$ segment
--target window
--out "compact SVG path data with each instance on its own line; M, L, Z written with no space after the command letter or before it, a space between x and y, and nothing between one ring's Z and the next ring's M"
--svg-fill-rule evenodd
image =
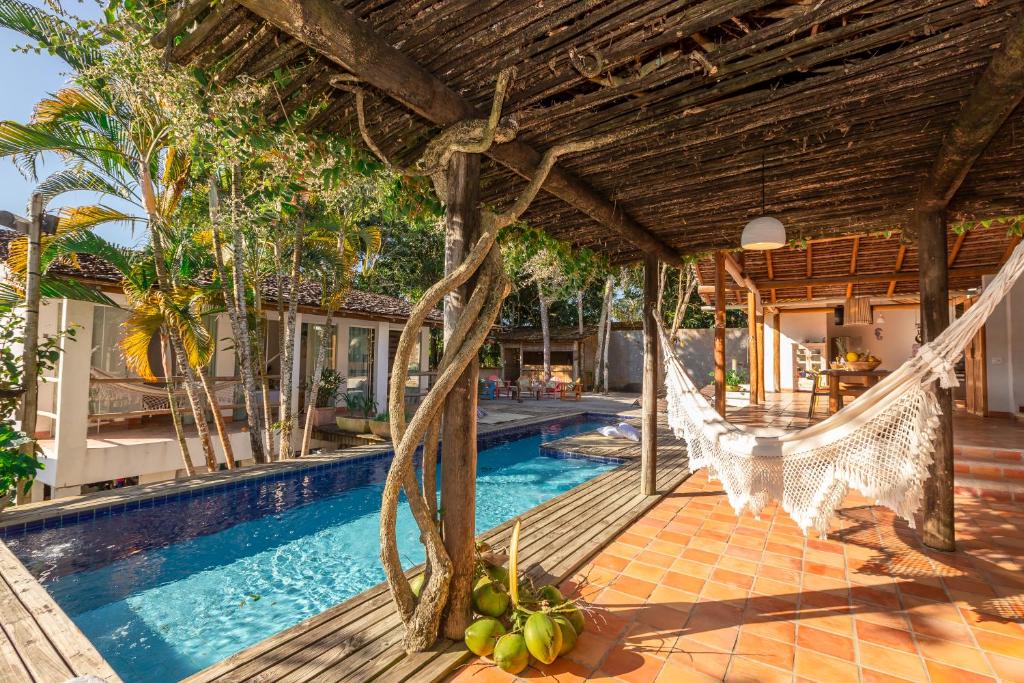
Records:
M300 361L304 385L309 387L321 346L322 334L327 340L327 348L323 367L334 369L336 362L336 346L337 340L336 327L332 324L330 333L327 333L327 325L303 323L302 328L302 335L303 355Z
M367 395L373 395L373 354L375 330L371 328L351 327L349 331L348 350L348 374L346 386L346 390L350 392L362 392Z
M122 325L129 317L128 311L110 306L97 305L93 307L93 325L91 345L92 350L91 367L113 376L122 377L130 376L119 345L123 335Z
M552 365L560 365L571 366L573 363L573 351L556 351L552 350L550 356ZM524 365L543 365L543 351L525 351L523 354L523 361Z

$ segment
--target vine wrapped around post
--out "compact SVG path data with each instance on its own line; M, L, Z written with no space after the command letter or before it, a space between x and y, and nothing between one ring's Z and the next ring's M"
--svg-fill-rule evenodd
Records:
M410 313L395 353L389 393L389 412L394 452L383 490L380 527L381 559L389 588L406 630L404 645L407 651L421 651L430 647L437 638L441 617L447 603L453 567L439 530L437 512L436 461L442 409L462 372L477 358L478 351L497 317L509 287L497 238L501 230L516 222L529 207L560 155L588 150L643 129L639 126L588 140L553 147L544 154L525 190L505 212L481 210L479 236L462 263L426 292ZM365 94L350 76L334 79L335 87L354 93L361 136L369 149L391 168L402 175L429 175L440 200L445 201L447 164L454 153L485 153L493 144L511 141L518 131L514 120L501 118L501 109L515 70L506 69L499 75L488 119L462 121L448 127L428 144L421 158L409 168L395 168L369 135L364 106ZM430 312L447 296L475 276L479 280L454 327L439 366L437 379L407 424L404 409L404 392L410 361L420 330ZM426 578L417 601L401 566L396 536L396 526L400 494L404 490L426 551ZM420 444L424 445L423 488L415 477L414 456Z

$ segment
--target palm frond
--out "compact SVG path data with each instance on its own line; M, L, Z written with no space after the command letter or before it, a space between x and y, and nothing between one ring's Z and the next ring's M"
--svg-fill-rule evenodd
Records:
M0 0L0 25L13 30L35 41L76 69L81 69L97 62L100 57L99 48L83 44L74 28L60 17L18 0Z
M100 204L61 209L60 215L60 225L62 229L69 231L91 229L100 225L111 223L116 223L128 225L132 227L138 222L144 222L144 218L131 215L105 205Z
M127 368L137 374L144 379L152 381L156 379L149 362L149 350L152 338L158 334L164 323L164 316L159 307L154 301L147 304L136 306L122 325L124 333L119 343Z
M81 254L87 254L102 259L110 264L124 277L128 279L134 269L139 258L139 254L133 250L110 242L102 237L85 229L80 229L61 234L51 243L49 251L52 259Z
M81 163L76 163L52 174L39 183L35 190L43 195L44 203L48 204L52 199L64 193L83 190L98 193L102 195L112 195L130 202L136 201L135 197L123 186L114 183L110 178L88 169Z
M95 93L76 87L67 87L50 96L39 101L34 107L32 119L32 123L52 123L71 120L83 114L106 116L109 112L109 105Z
M118 306L115 302L98 289L71 278L48 275L44 275L40 282L40 293L43 298L64 298L111 306Z

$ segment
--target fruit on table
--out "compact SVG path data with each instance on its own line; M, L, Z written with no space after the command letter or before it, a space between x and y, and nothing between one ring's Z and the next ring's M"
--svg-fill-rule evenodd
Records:
M855 362L859 360L859 355L855 352L851 352L846 353L845 358L847 362Z
M524 636L514 633L501 636L493 649L493 658L496 665L505 672L515 675L525 669L529 661L529 653Z

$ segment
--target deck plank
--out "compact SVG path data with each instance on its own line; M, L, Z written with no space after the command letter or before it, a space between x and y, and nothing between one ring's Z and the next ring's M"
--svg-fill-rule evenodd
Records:
M471 656L461 643L442 639L428 652L406 655L401 646L403 628L384 584L379 585L188 678L189 683L216 681L246 681L273 682L373 680L388 681L440 681ZM599 442L591 448L591 444L568 444L589 454L600 448L600 455L616 453L628 462L524 513L521 562L524 572L544 582L561 583L624 529L648 512L664 495L644 496L639 492L639 447L635 444L607 444ZM669 492L689 475L684 448L666 431L659 430L659 442L665 441L659 457L658 491ZM506 544L514 522L509 521L480 536L497 549Z
M107 681L114 682L120 679L87 638L63 612L41 585L37 582L4 544L0 542L0 612L3 616L3 626L7 642L15 651L31 680L41 683L52 681L61 683L75 676L92 675ZM3 658L10 662L9 655Z

